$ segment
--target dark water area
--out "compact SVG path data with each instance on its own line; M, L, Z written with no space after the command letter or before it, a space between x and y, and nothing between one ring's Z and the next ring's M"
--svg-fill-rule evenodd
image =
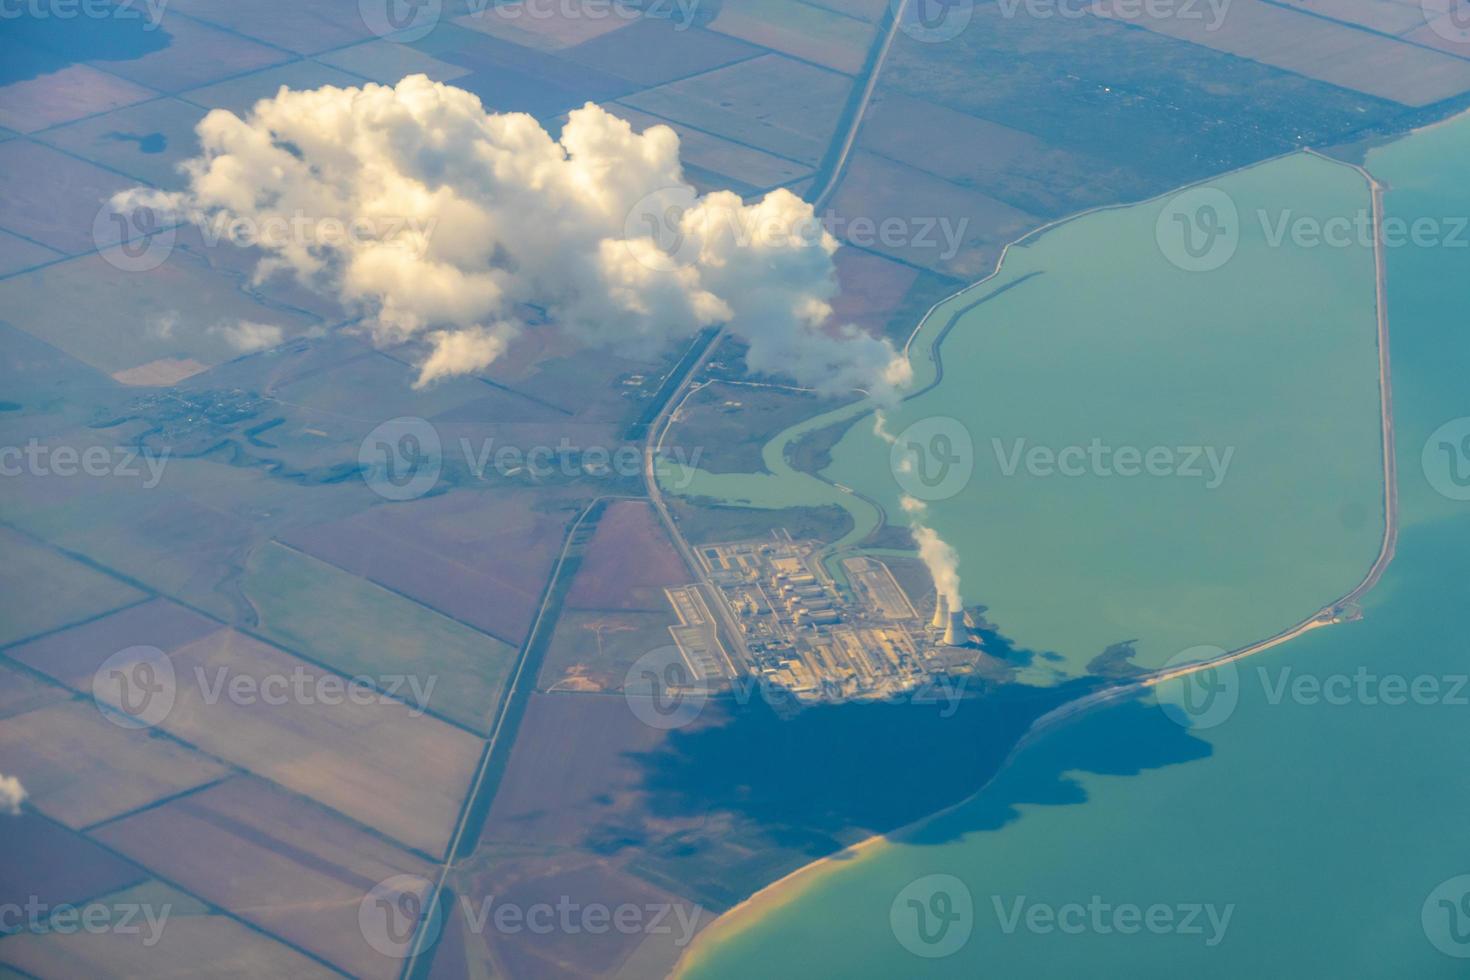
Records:
M1076 777L1081 774L1132 777L1169 766L1199 761L1213 754L1212 744L1192 734L1151 703L1138 698L1108 707L1106 711L1091 712L1065 724L1072 729L1067 737L1042 739L1028 749L1026 765L1003 770L985 793L970 805L925 824L903 837L907 844L943 844L956 841L973 832L999 830L1021 817L1021 806L1074 806L1088 802L1087 790Z
M838 850L859 834L888 833L970 797L999 772L1018 740L1038 717L1099 687L1097 679L1083 679L1047 689L1011 683L953 703L941 695L924 699L930 703L860 703L807 707L797 710L757 697L731 707L725 721L673 733L655 752L631 754L643 770L652 816L671 819L717 811L731 812L756 823L773 841L818 857ZM978 813L986 829L1007 823L1020 803L1071 804L1086 797L1064 773L1075 770L1124 775L1201 758L1211 749L1158 711L1130 703L1111 712L1111 725L1040 766L1029 766L1027 778L992 796ZM974 828L941 820L925 826L915 841L943 844Z

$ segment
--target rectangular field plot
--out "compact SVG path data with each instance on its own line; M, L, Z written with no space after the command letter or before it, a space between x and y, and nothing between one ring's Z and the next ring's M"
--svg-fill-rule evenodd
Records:
M486 4L471 8L470 13L454 18L454 23L471 30L525 47L543 51L554 51L573 46L632 26L637 15L627 7L568 0L554 8L535 9L533 5L511 4Z
M359 927L358 910L376 884L397 875L432 875L429 863L341 820L307 801L249 777L241 777L114 822L95 832L99 839L202 898L358 977L392 978L403 963L372 950Z
M878 23L890 7L890 0L804 0L811 5L862 19L874 23Z
M685 28L668 20L645 18L626 28L601 36L560 52L558 56L575 63L626 79L639 87L661 85L676 79L685 78L766 53L763 49L728 36L694 27Z
M531 699L502 782L483 831L482 842L553 843L584 847L615 826L626 835L625 825L637 826L644 816L643 773L634 757L662 747L669 734L639 722L622 696L609 697L575 694L537 694Z
M1470 61L1464 60L1258 0L1238 0L1216 24L1209 19L1188 20L1174 16L1138 17L1135 10L1123 20L1139 27L1277 67L1338 86L1411 106L1426 106L1470 90ZM1099 16L1114 17L1108 2L1096 7Z
M1282 5L1311 14L1365 27L1376 32L1398 36L1406 36L1425 25L1425 9L1440 9L1425 4L1404 2L1399 0L1281 0Z
M280 402L298 410L305 421L319 430L342 434L356 444L381 420L403 416L430 418L485 397L490 390L474 377L449 377L427 389L413 390L417 369L386 352L343 342L340 361L295 379L281 378L276 387ZM556 417L552 410L540 409L541 416ZM535 404L526 402L526 408L539 409ZM499 405L503 413L509 406Z
M6 558L0 565L0 645L4 645L139 601L145 597L143 593L125 583L30 541L12 531L0 528L0 550Z
M579 506L545 491L497 488L491 491L458 491L371 508L346 519L305 527L284 535L282 540L292 547L373 582L518 647L524 639L568 526ZM492 645L476 647L484 652L501 648Z
M28 671L0 662L0 724L5 719L30 712L61 701L70 700L72 693L49 681L38 677Z
M161 599L154 599L14 647L6 651L6 656L43 674L89 698L92 694L93 677L100 664L114 653L135 646L150 646L169 653L222 629L220 624L174 603Z
M637 87L634 83L609 73L578 65L549 54L505 41L443 21L426 37L412 44L415 49L435 59L469 69L469 73L455 80L455 85L478 95L489 110L501 112L516 111L547 119L591 101L600 102L626 94Z
M186 91L178 98L206 109L222 108L244 117L259 100L273 98L282 86L295 90L314 89L329 85L341 88L359 87L365 83L362 79L339 69L310 60L293 62Z
M229 622L252 623L257 615L246 604L237 587L242 559L282 527L348 514L378 499L359 480L324 486L274 478L261 467L232 466L222 462L169 457L157 486L144 463L137 463L141 476L83 480L20 479L10 487L9 520L36 536L93 559L105 567ZM78 430L57 440L62 444L113 447L121 440L102 430Z
M275 328L287 339L301 334L315 321L297 312L262 305L241 291L238 278L212 269L182 249L174 248L162 265L145 272L127 272L100 255L90 255L0 281L0 304L10 322L109 376L165 359L197 361L197 370L241 356L249 349L240 345L240 324L257 324ZM78 226L80 211L70 219L56 240L67 247L76 247L79 235L89 234L94 213L100 205L100 197L86 207L85 228ZM119 188L129 182L119 177Z
M580 566L566 599L566 607L576 609L639 609L663 612L669 608L662 589L687 582L692 574L668 541L666 533L648 504L637 501L617 501L609 504L583 554Z
M5 759L5 774L20 778L35 808L77 830L225 776L229 767L149 731L124 729L106 720L90 699L68 701L0 721L0 758Z
M825 153L852 82L851 78L777 55L768 55L626 97L619 101L636 108L814 167Z
M300 54L309 54L336 48L373 36L355 5L298 3L293 0L254 0L250 3L239 3L232 0L171 0L170 8L230 30Z
M311 797L410 846L437 854L445 846L480 753L479 739L391 700L367 704L349 702L330 692L342 689L335 681L322 682L324 672L233 630L223 630L173 653L174 668L181 676L177 699L163 727L190 744ZM270 678L303 676L308 691L321 690L320 703L268 703L264 686L258 703L235 704L228 696L209 702L209 689L245 676L262 685ZM426 685L434 676L427 673L414 676ZM450 685L455 679L440 677L438 683Z
M54 822L29 807L18 816L0 815L4 821L3 858L0 862L0 904L23 909L30 900L49 906L81 901L138 884L148 877L142 868L85 837Z
M471 73L469 68L438 59L407 45L381 39L371 41L323 54L315 60L383 84L393 85L408 74L425 74L435 82L451 82Z
M992 271L1003 245L1037 223L1034 216L988 196L866 152L855 154L831 206L842 224L835 229L841 238L902 261L949 276L977 278ZM897 237L882 234L885 223L895 221L902 230Z
M158 99L139 106L133 106L50 130L37 138L43 142L148 183L173 190L184 187L185 180L177 170L178 163L199 153L199 143L193 129L206 113L202 108L173 99Z
M808 168L792 161L689 128L615 103L607 108L614 114L627 119L638 133L653 125L668 125L680 136L680 157L690 180L703 190L728 188L747 195L790 183L810 172Z
M875 34L874 26L870 23L797 0L723 0L711 29L849 74L856 74L862 68Z
M477 936L471 929L461 929L466 957L474 966L464 976L499 975L518 978L567 977L661 977L679 956L674 941L710 921L711 914L601 860L569 858L530 867L498 867L463 887L459 918L467 920L466 905L478 913L488 900L526 908L570 902L579 907L599 906L630 913L634 910L661 909L658 929L559 930L547 935L537 935L526 929L512 933L488 928ZM654 946L663 946L662 969L644 961Z
M842 248L834 256L840 288L838 295L832 301L833 311L832 324L855 323L874 336L887 336L891 317L900 306L920 275L919 270L872 253L852 248ZM900 346L906 336L893 338Z
M82 694L91 694L94 675L112 653L134 646L152 646L167 654L173 671L172 700L157 726L202 752L278 782L413 847L435 854L444 847L479 754L479 738L378 694L348 696L346 681L280 650L168 603L151 603L12 650L8 656L58 679ZM416 674L399 685L399 694L412 698L411 680L426 688L431 676ZM452 684L452 679L438 678L434 684ZM394 679L377 677L385 686Z
M155 95L148 89L81 64L73 64L54 70L44 70L37 76L20 69L14 79L0 75L0 123L21 132L31 132L119 107L145 101ZM0 37L0 58L14 68L21 68L30 53L8 39Z
M5 276L50 262L62 257L60 252L27 240L9 232L0 230L0 277Z
M628 672L637 660L646 653L675 643L669 631L678 621L672 611L587 611L565 610L559 619L539 677L539 689L560 692L615 692L621 690Z
M219 978L288 977L297 980L330 980L340 974L279 942L223 914L211 913L186 894L154 882L88 903L116 908L140 905L152 912L159 924L156 943L152 929L141 913L132 917L125 925L138 931L20 933L0 940L0 976L6 975L3 966L10 966L36 977L124 977L178 978L206 975Z
M877 154L988 195L1026 211L1047 216L1059 215L1093 206L1107 199L1107 188L1125 185L1127 177L1120 169L1102 161L1052 145L1027 133L924 100L886 91L874 99L864 120L858 145Z
M347 674L406 674L436 681L426 705L440 715L477 730L487 729L518 651L516 647L460 623L392 591L274 541L257 550L248 564L243 589L260 615L259 630L282 645ZM376 555L384 567L402 561L402 551L389 545Z
M165 36L164 45L139 56L118 61L98 61L97 66L135 83L169 93L173 93L291 59L290 55L239 35L186 17L171 17L157 34Z
M112 195L135 185L132 180L44 146L23 139L0 144L0 173L28 175L25 180L8 180L0 184L0 227L70 256L95 249L99 243L94 237L94 222L99 210ZM113 236L99 244L112 244L118 240Z

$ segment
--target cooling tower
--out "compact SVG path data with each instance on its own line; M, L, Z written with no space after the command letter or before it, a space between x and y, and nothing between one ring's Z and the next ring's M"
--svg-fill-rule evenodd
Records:
M962 646L967 642L968 638L964 622L964 614L962 610L953 612L947 617L948 621L943 638L943 643L948 646Z
M948 620L946 613L946 601L944 596L940 595L937 599L934 614L931 623L931 627L935 629L943 629L946 627Z

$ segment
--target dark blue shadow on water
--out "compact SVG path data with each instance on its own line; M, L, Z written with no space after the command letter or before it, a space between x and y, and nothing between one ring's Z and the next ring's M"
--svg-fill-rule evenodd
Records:
M1154 705L1134 699L1097 708L1028 746L1023 766L1002 769L1017 742L1037 717L1100 686L1094 678L1050 688L1000 684L957 703L852 703L784 711L760 701L729 708L718 721L674 733L657 751L633 755L642 768L654 815L671 818L721 811L734 813L760 827L772 843L816 856L831 853L856 836L891 832L967 799L989 783L980 799L905 836L905 841L938 845L972 831L996 829L1017 818L1021 804L1064 805L1085 802L1085 791L1068 773L1083 772L1123 776L1205 758L1211 746L1175 723Z
M1087 803L1087 791L1073 775L1081 773L1122 777L1136 776L1151 770L1202 760L1212 754L1212 746L1172 720L1153 701L1137 697L1098 707L1029 744L1020 762L999 772L992 783L971 803L903 835L906 843L943 844L970 833L999 830L1021 817L1020 806L1063 806Z

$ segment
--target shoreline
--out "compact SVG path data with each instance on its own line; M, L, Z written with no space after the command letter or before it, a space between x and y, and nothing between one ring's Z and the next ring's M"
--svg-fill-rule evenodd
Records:
M804 891L819 883L834 864L852 862L883 843L900 844L904 837L977 798L1000 776L1035 739L1093 708L1144 692L1165 682L1241 660L1293 640L1310 631L1360 617L1359 602L1380 581L1396 553L1398 529L1397 482L1387 299L1387 273L1381 232L1385 186L1364 167L1306 148L1298 151L1356 171L1367 183L1374 224L1375 286L1383 488L1384 532L1377 555L1362 579L1349 592L1299 622L1267 638L1208 660L1150 672L1080 697L1038 717L1017 740L999 767L972 793L957 802L889 832L872 835L836 853L811 862L766 885L713 920L680 955L670 975L682 978L710 950L759 924L772 911L801 897ZM1135 205L1119 204L1095 208L1036 228L1004 247L993 272L935 304L919 321L904 348L906 355L930 318L939 307L999 276L1008 249L1048 230L1094 212ZM1229 175L1221 174L1185 187L1199 186ZM1186 189L1180 188L1137 203L1146 203ZM940 335L929 352L937 361ZM1229 172L1234 173L1271 162L1267 160Z
M700 931L680 955L669 975L674 978L683 976L696 964L701 953L707 953L710 947L733 938L763 920L764 916L802 895L805 889L820 883L822 873L830 864L854 862L886 840L885 835L879 834L870 836L837 852L801 866L768 884L719 915ZM927 820L945 811L937 812L920 819Z

